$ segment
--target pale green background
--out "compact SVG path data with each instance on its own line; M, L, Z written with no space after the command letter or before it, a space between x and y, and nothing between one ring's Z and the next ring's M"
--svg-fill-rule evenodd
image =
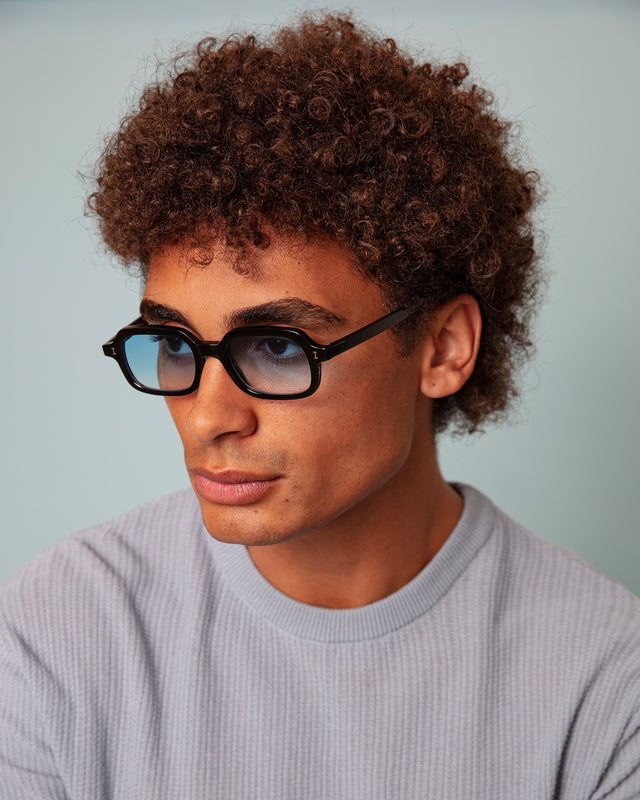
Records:
M467 443L442 443L446 477L476 484L511 514L548 539L576 551L590 563L640 594L639 455L640 337L638 247L640 181L638 75L640 12L636 2L412 2L404 0L356 5L362 15L402 41L433 43L433 52L449 59L469 55L476 76L494 89L504 114L519 122L529 142L531 158L543 174L550 190L544 216L551 280L548 305L541 317L539 357L527 377L524 402L516 424ZM177 43L195 41L201 34L283 21L304 6L281 0L267 5L241 0L233 5L209 2L0 2L1 120L3 389L2 398L3 527L0 539L0 580L58 538L185 484L179 444L162 401L132 392L99 346L137 313L138 287L111 267L83 216L83 191L76 174L94 158L100 137L112 128L144 77L153 74L154 54L167 54Z

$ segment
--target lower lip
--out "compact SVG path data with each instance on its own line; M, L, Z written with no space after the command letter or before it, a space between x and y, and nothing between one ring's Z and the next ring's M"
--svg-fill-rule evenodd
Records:
M196 473L194 479L194 487L198 495L203 499L209 502L227 505L242 505L254 503L260 500L274 488L279 478L264 480L251 480L235 482L220 482Z

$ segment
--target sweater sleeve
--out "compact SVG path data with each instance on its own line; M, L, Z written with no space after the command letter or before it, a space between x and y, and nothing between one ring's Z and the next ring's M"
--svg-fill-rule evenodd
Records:
M609 632L614 643L605 649L599 662L594 663L591 679L587 681L573 718L569 723L558 776L555 796L564 800L638 800L640 796L640 666L637 633L631 625L627 627L632 633L622 634L626 626L621 626L615 635L616 622L612 617Z
M609 762L599 785L593 796L593 800L633 800L640 797L640 712L636 709L621 737L620 743Z
M38 700L32 693L28 680L28 663L35 655L29 653L28 647L18 631L10 625L2 614L0 618L0 796L5 800L66 800L67 796L57 771L52 752L45 739Z

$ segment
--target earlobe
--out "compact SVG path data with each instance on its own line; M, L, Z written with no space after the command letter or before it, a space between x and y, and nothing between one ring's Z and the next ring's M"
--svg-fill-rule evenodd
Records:
M422 393L429 398L436 399L453 394L463 386L473 371L479 348L482 324L480 308L476 300L471 295L465 294L457 297L452 301L438 310L432 319L422 346L422 369L420 387Z

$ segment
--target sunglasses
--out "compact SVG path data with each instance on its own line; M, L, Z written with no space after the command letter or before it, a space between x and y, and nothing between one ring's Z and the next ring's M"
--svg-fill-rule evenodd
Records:
M238 387L251 396L267 399L294 399L307 397L317 390L320 382L321 364L391 328L414 313L415 309L401 308L344 337L326 345L320 345L299 329L279 326L254 326L237 328L227 332L219 342L202 341L183 328L164 325L148 325L140 318L121 330L103 346L103 354L116 360L128 382L137 390L154 395L171 396L188 395L198 388L206 357L217 358Z

